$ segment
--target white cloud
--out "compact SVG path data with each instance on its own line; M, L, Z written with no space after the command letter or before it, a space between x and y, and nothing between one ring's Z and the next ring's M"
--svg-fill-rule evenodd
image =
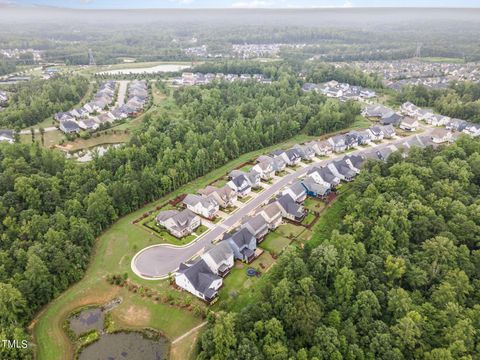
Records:
M344 8L350 8L354 6L351 0L346 0L343 5Z
M269 0L252 0L248 1L240 1L232 3L231 7L236 8L261 8L272 7L276 4L273 1Z

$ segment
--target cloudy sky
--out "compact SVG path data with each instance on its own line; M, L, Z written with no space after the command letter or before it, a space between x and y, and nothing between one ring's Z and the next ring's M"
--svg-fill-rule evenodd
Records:
M0 3L5 2L18 5L39 5L60 7L81 8L106 8L110 9L117 8L229 8L285 8L338 7L476 7L480 7L480 0L0 0Z

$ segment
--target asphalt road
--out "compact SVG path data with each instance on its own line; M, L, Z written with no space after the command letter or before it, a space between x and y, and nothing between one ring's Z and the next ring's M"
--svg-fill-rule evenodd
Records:
M117 106L121 106L124 105L125 101L125 98L129 81L123 80L119 80L118 83L119 83L119 87L118 92L116 104Z
M404 142L415 135L398 139L393 139L389 142L380 144L375 147L369 146L349 153L335 154L327 159L317 161L299 169L293 173L289 173L260 193L241 208L238 209L227 218L218 224L208 232L198 238L193 242L185 246L179 247L173 245L165 244L154 245L141 250L132 260L132 270L139 276L145 279L149 279L154 280L168 277L168 274L176 271L181 262L185 262L203 251L204 247L236 226L241 220L244 217L271 198L284 187L299 177L305 175L308 170L315 166L323 166L334 160L343 158L346 155L359 154L369 152L373 149L381 149L386 147ZM426 128L426 131L421 134L422 136L430 134L431 128Z

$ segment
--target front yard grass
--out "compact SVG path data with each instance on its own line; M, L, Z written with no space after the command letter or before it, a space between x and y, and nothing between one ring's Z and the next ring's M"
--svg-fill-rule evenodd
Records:
M210 228L206 227L208 226L202 225L200 226L194 231L197 236L199 236L204 233Z
M247 203L248 201L252 199L252 196L248 196L244 197L239 197L238 200L243 203Z
M257 187L259 188L252 188L252 191L256 193L259 193L263 191L264 190L266 190L262 187Z

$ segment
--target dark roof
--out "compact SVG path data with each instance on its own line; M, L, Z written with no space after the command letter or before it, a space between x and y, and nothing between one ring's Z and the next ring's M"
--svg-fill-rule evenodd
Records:
M317 194L324 195L328 193L330 189L326 186L319 184L318 184L312 179L307 177L302 181L302 185L304 186L307 191L313 192Z
M296 203L292 197L290 195L286 194L278 198L277 200L279 204L284 210L286 212L296 217L299 217L303 215L302 207Z
M385 125L399 125L403 117L400 115L396 113L395 113L390 116L385 118L380 119L380 124Z
M348 165L344 159L337 161L333 161L333 163L339 173L349 178L353 178L356 174Z
M212 272L206 263L203 259L202 259L190 266L186 266L185 264L181 264L179 268L178 272L184 274L190 282L195 289L206 296L207 298L211 298L215 294L214 290L210 289L211 284L216 280L221 279L221 278Z
M248 178L247 180L246 174L242 174L237 176L231 180L238 188L241 188L244 182L246 182L250 187L249 183Z
M248 244L250 244L251 239L254 238L253 234L246 228L241 228L241 229L237 231L232 235L231 236L227 235L227 239L231 238L233 242L237 245L240 250L244 247L248 246Z
M351 155L347 157L349 158L352 163L353 166L358 169L362 166L365 160L365 159L363 156L359 155Z

